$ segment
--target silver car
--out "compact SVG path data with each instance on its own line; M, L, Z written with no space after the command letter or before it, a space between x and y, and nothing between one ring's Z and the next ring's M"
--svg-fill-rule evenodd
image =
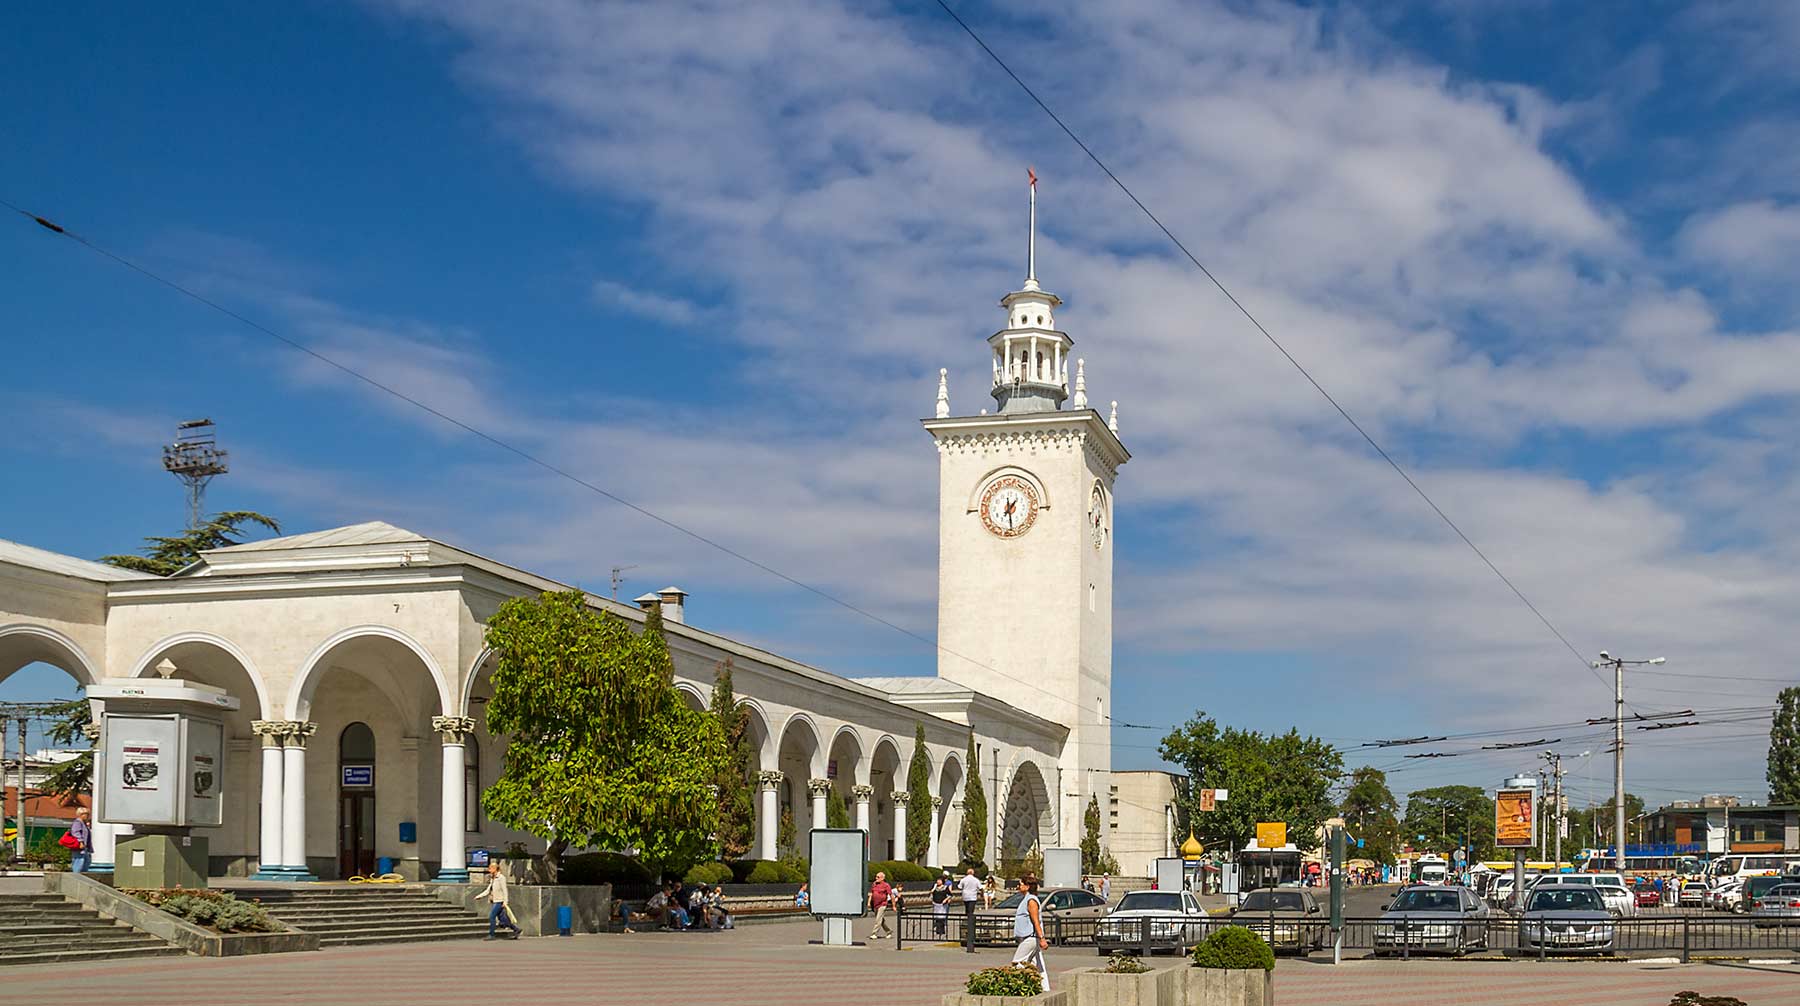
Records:
M1599 891L1592 887L1572 885L1550 885L1541 887L1532 893L1520 918L1520 938L1523 949L1553 951L1561 953L1588 952L1611 952L1616 934L1615 916L1605 903Z
M1472 889L1459 886L1429 886L1403 889L1376 923L1373 952L1378 956L1405 951L1460 953L1487 948L1488 907Z
M1790 881L1773 887L1757 898L1749 913L1757 926L1762 927L1777 925L1800 925L1800 882Z

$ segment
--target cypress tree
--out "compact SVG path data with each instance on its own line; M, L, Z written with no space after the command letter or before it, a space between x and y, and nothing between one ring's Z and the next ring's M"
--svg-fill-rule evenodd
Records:
M741 858L751 850L753 839L753 799L751 779L755 760L748 734L748 718L736 702L732 678L732 660L728 657L718 665L711 704L712 715L720 722L730 758L714 783L718 788L719 822L718 837L723 857L729 859Z
M1770 804L1788 804L1800 802L1800 688L1789 687L1779 693L1777 707L1772 720L1767 758L1766 779L1769 788L1768 795Z
M963 862L985 865L983 858L987 839L987 802L981 781L974 741L971 733L968 743L965 761L967 768L964 790L964 802L961 832L961 854Z
M910 796L906 832L907 851L912 862L929 866L940 865L927 863L931 832L935 824L935 813L931 803L930 766L926 750L925 733L922 723L915 722L915 749L909 766L907 790Z

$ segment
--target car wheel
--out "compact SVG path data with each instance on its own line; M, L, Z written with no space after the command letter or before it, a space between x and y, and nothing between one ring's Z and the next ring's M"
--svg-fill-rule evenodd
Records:
M1104 948L1097 948L1097 955L1103 957L1111 956L1110 955L1108 950Z

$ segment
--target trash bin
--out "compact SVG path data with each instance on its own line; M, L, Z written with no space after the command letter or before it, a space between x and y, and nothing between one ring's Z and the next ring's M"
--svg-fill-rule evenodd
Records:
M563 905L557 908L557 923L560 936L567 937L572 936L572 906Z
M394 872L394 861L392 857L379 857L377 863L377 871L378 875L384 875Z

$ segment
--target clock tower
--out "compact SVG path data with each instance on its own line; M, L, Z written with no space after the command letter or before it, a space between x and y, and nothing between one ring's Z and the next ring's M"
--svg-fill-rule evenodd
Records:
M1041 287L1035 273L1035 181L1032 175L1027 275L1020 288L1003 296L1004 326L988 338L994 413L953 417L948 402L947 371L941 371L935 418L922 422L935 440L940 455L938 676L1067 727L1058 762L1060 780L1047 780L1060 822L1059 835L1044 834L1043 844L1075 847L1081 836L1081 816L1091 794L1107 805L1110 758L1114 479L1130 455L1118 437L1116 402L1108 419L1088 405L1084 361L1073 356L1074 340L1055 323L1062 300ZM1005 779L988 780L990 801L1005 801Z

